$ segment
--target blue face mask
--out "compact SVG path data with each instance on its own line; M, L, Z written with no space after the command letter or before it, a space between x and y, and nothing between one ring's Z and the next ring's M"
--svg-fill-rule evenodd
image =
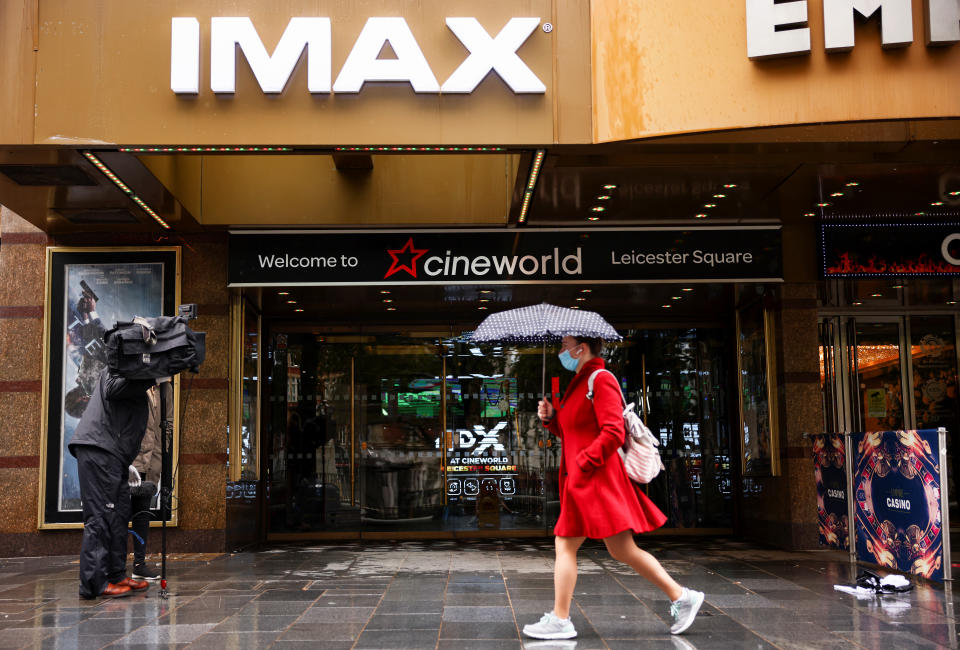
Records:
M576 371L579 363L579 359L573 357L568 350L563 350L558 356L559 359L563 367L569 371Z

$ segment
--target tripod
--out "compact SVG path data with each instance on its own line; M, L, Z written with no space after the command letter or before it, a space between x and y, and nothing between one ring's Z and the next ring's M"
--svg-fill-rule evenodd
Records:
M161 419L161 466L160 497L159 505L161 524L161 576L159 598L168 599L166 572L166 561L167 557L166 544L167 522L171 513L172 484L173 408L174 404L173 393L173 378L158 385L160 399Z

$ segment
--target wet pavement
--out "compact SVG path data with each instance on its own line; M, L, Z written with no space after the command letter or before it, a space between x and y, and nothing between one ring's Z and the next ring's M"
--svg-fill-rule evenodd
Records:
M353 648L517 649L525 648L684 648L923 648L957 646L956 597L939 585L921 584L908 594L860 599L833 590L834 583L850 583L858 570L836 552L784 552L728 540L641 538L641 545L656 555L681 584L706 592L706 602L696 622L681 639L668 632L669 604L665 597L625 566L613 561L597 543L583 548L572 616L579 635L574 642L523 642L519 629L552 608L552 541L546 540L387 542L286 546L255 553L174 556L169 569L171 598L158 599L156 584L144 595L112 600L83 601L77 597L75 557L0 559L0 647L53 648L147 647L348 649Z

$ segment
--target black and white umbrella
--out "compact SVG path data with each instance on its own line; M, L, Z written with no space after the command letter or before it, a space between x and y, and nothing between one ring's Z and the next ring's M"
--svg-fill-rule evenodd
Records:
M545 303L512 309L492 314L486 318L471 335L471 340L477 342L543 343L559 341L563 336L574 336L618 341L622 339L614 327L596 312L578 309L566 308Z
M472 334L470 340L474 342L539 343L543 344L543 367L541 393L545 392L546 356L546 343L559 341L565 336L572 336L616 341L623 340L615 328L596 312L578 309L565 308L545 303L522 307L495 313L485 318Z

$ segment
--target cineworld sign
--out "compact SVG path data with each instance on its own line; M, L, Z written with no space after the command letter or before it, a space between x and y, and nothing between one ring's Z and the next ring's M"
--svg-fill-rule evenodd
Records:
M782 281L782 247L780 226L688 228L654 228L600 229L585 232L569 229L470 229L379 231L231 231L229 242L229 283L232 287L309 285L320 286L363 285L528 284L756 281Z
M366 22L334 82L332 78L332 30L330 17L292 17L272 54L267 51L250 17L213 17L210 24L210 86L213 93L235 93L237 49L242 52L264 94L282 92L302 55L306 50L307 84L309 93L359 93L365 82L405 82L417 93L471 94L492 70L516 93L544 94L547 88L516 53L541 23L538 17L512 17L494 37L473 17L446 17L446 27L469 54L441 85L404 17L371 17ZM171 26L171 89L178 94L196 95L200 89L201 40L199 19L192 17L174 17ZM387 43L392 48L395 58L379 58Z
M821 225L822 277L947 276L960 276L960 223L834 223Z

